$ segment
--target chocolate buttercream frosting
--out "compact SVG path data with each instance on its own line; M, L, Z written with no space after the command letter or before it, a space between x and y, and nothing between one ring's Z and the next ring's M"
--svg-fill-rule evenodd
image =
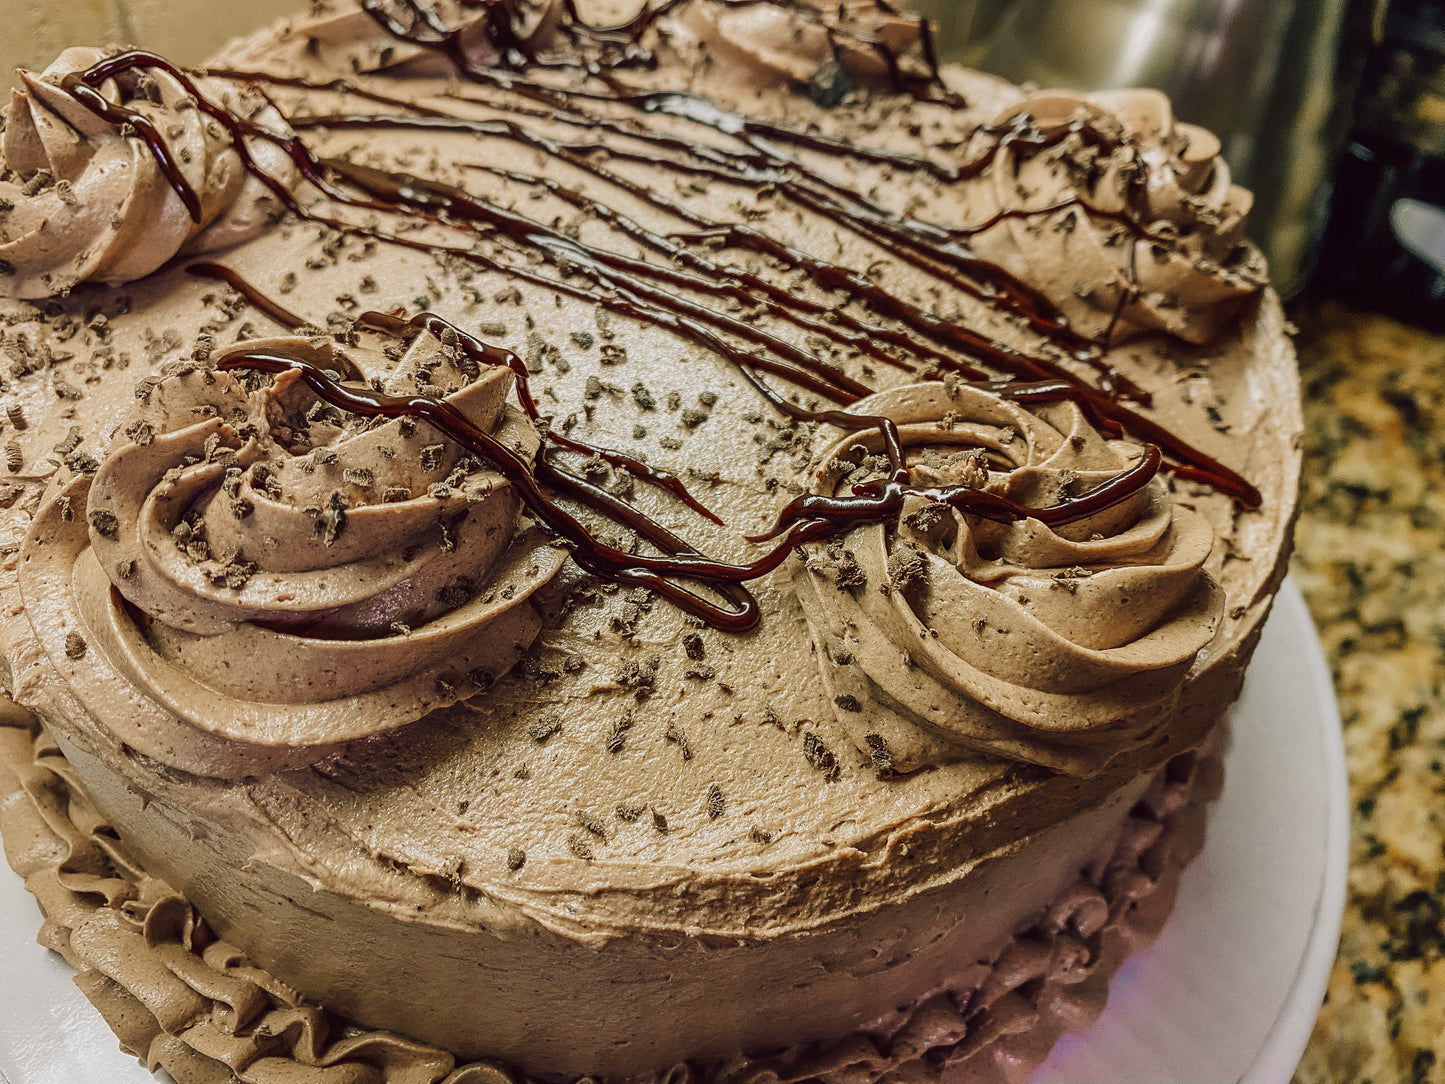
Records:
M540 531L518 527L519 503L508 480L463 455L427 426L396 421L372 428L307 396L294 374L250 381L192 364L139 388L140 399L95 474L81 473L41 503L23 551L22 597L41 641L91 711L139 751L198 774L237 777L315 761L344 742L390 730L487 688L521 658L542 627L530 597L556 573L565 556ZM505 402L513 376L505 369L465 373L437 339L419 337L386 383L395 393L429 391L521 456L535 456L539 437L521 411ZM245 343L246 353L271 350L356 371L342 352L300 339L263 339Z
M1252 202L1251 193L1232 182L1216 136L1196 126L1176 122L1166 96L1148 89L1083 95L1054 92L1036 93L1004 109L988 126L996 153L989 186L980 186L970 209L980 218L997 218L1000 225L977 236L973 246L982 255L995 259L1041 291L1081 334L1121 339L1149 331L1164 331L1192 343L1207 343L1267 279L1263 258L1244 237L1244 221Z
M899 523L858 529L827 546L810 547L796 578L839 721L862 751L877 756L893 770L910 771L971 749L1075 773L1093 771L1167 727L1186 672L1219 626L1224 596L1205 569L1215 538L1206 520L1175 502L1162 480L1156 477L1088 515L1052 527L1036 517L998 523L919 494L906 499ZM982 389L938 383L897 388L862 400L851 409L896 423L911 480L924 487L954 486L1012 498L1026 507L1056 506L1062 497L1099 490L1148 453L1141 446L1103 440L1072 402L1026 408ZM814 489L829 494L868 482L882 451L874 434L824 432L814 467Z
M539 1080L501 1061L462 1062L447 1050L353 1024L304 999L214 932L192 904L132 863L77 783L63 755L25 712L0 699L0 821L10 860L47 912L40 940L77 968L77 983L141 1063L186 1084L228 1073L247 1084L334 1084L338 1079L359 1084L539 1084ZM806 1081L873 1084L907 1073L931 1081L944 1069L975 1084L1023 1080L1061 1033L1087 1026L1105 1007L1110 975L1124 958L1149 946L1169 915L1181 872L1202 845L1204 808L1217 792L1222 771L1215 748L1172 764L1135 807L1107 854L1052 899L1044 916L996 955L965 969L971 997L939 992L908 1007L901 1026L763 1057L738 1057L711 1068L683 1062L641 1079L647 1084L799 1084Z
M200 77L143 52L111 53L25 91L70 176L103 158L118 189L150 192L169 224L139 279L100 269L86 240L43 268L0 274L6 412L0 437L0 676L63 753L64 768L122 840L154 920L98 919L89 959L126 944L108 976L154 1012L135 1049L233 1050L237 1065L376 1074L328 1060L352 1038L382 1063L540 1079L727 1078L728 1065L838 1080L918 1073L1053 1034L1028 999L1079 972L1079 950L1161 856L1096 877L1138 824L1160 771L1217 731L1283 572L1298 469L1296 380L1277 299L1259 284L1231 217L1244 206L1205 140L1148 103L1040 96L934 63L925 24L883 6L677 0L605 22L570 5L332 1L228 48ZM264 227L193 262L233 154ZM48 166L9 163L28 198L65 200ZM303 1006L319 1004L361 1029L329 1044ZM159 958L196 980L148 1001ZM275 1011L287 1041L246 1030ZM1050 908L1080 888L1086 914Z
M151 71L105 82L86 99L73 94L74 78L104 57L100 50L73 47L40 74L23 72L4 115L3 158L10 176L0 180L0 197L9 207L0 219L0 258L6 262L0 293L19 298L44 298L66 293L85 280L118 285L146 276L180 252L195 253L224 248L254 236L272 221L281 206L267 186L245 169L229 138L196 108L186 89L167 73ZM196 195L198 205L188 208L145 142L102 114L108 104L123 106L163 135L171 162ZM217 94L258 124L285 127L263 98L231 95L223 85L207 85L208 92ZM258 165L279 184L293 183L297 174L285 155L273 147L258 148Z

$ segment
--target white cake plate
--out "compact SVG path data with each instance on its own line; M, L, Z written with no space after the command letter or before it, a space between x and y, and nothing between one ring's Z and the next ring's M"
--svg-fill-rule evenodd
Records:
M1264 631L1239 701L1232 712L1223 794L1210 812L1205 850L1184 872L1174 913L1151 950L1127 962L1112 981L1108 1006L1091 1030L1062 1039L1031 1084L1156 1084L1165 1080L1201 1084L1288 1084L1301 1057L1323 1000L1340 933L1349 854L1349 794L1342 735L1331 680L1310 615L1294 582L1286 581Z
M1322 1001L1339 934L1348 857L1349 805L1343 746L1331 683L1310 617L1296 588L1287 581L1266 627L1240 701L1234 710L1223 794L1211 812L1205 851L1185 872L1175 912L1153 948L1124 965L1112 984L1108 1008L1090 1031L1063 1039L1032 1084L1155 1084L1164 1080L1197 1084L1287 1084L1297 1064ZM64 961L33 943L41 916L19 879L0 866L0 1081L4 1084L155 1084L156 1079L118 1049L115 1038L72 981Z

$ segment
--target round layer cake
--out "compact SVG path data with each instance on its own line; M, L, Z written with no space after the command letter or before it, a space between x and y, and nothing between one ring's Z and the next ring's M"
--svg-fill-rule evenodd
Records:
M6 848L47 911L47 931L131 1050L180 1079L309 1080L852 1079L1025 1077L1060 1031L1088 1021L1115 964L1161 921L1216 775L1210 755L1284 568L1298 477L1299 393L1282 317L1240 224L1248 205L1207 133L1175 121L1159 95L1034 93L934 64L924 25L885 7L682 0L615 20L568 5L332 3L234 45L205 74L181 72L151 54L72 50L18 91L6 115L0 287L6 294L2 645L16 710L6 717Z

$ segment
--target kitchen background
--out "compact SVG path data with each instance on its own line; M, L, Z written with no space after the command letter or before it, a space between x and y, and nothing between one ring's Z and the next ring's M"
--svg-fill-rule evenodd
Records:
M1445 334L1445 210L1437 219L1431 205L1445 203L1445 0L1109 0L917 0L939 23L942 54L1019 80L1081 88L1157 84L1171 93L1180 118L1215 129L1238 179L1257 191L1255 226L1297 323L1307 425L1304 491L1293 572L1314 616L1332 670L1345 732L1353 817L1348 897L1340 945L1325 1002L1295 1080L1300 1084L1445 1081L1445 530ZM301 6L304 1L78 0L42 5L25 0L1 0L0 72L43 65L68 44L136 43L182 62L197 62L221 42Z

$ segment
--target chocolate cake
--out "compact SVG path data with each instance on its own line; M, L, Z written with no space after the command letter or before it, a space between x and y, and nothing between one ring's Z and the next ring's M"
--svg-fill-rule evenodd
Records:
M1285 567L1298 478L1299 394L1286 328L1216 142L1146 90L1087 96L1025 90L935 62L925 23L882 4L677 0L616 16L556 3L323 1L187 73L145 51L70 50L17 91L5 115L1 216L0 668L0 784L6 852L47 914L41 941L65 955L127 1049L181 1081L1017 1080L1100 1010L1113 969L1158 932L1216 786L1224 720Z

